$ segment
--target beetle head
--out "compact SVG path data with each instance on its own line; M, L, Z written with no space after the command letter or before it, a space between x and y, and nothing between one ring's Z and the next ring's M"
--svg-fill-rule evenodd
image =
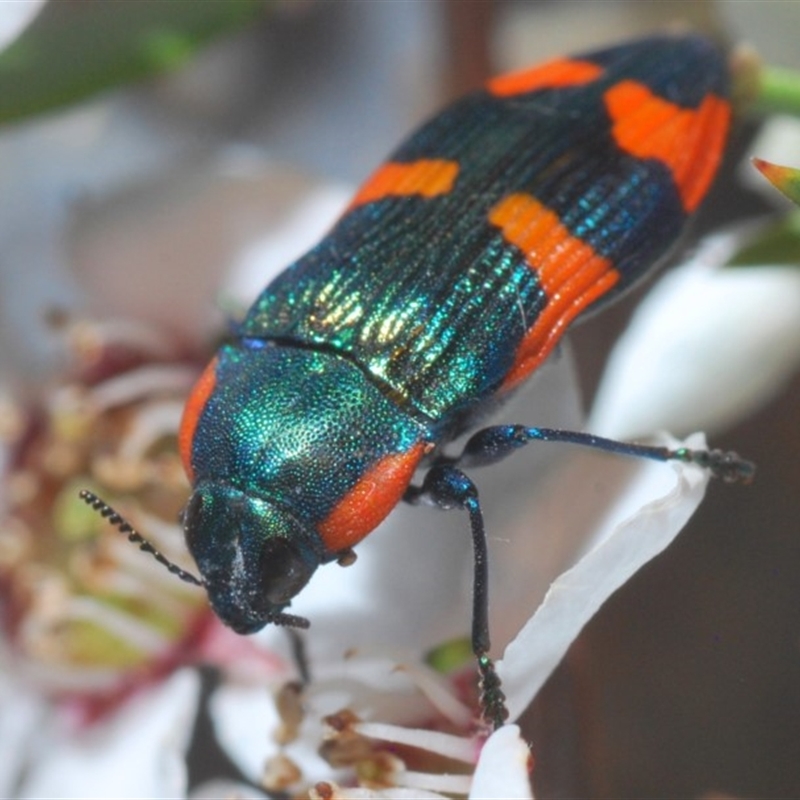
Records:
M183 524L187 545L198 566L213 609L223 622L238 633L253 633L268 623L307 628L308 622L303 618L283 613L284 609L306 584L319 564L319 559L308 543L309 533L285 508L219 482L201 482L195 489L183 513Z

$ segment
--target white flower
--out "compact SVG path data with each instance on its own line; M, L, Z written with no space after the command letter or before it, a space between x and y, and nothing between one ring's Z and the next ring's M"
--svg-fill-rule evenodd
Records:
M134 697L117 712L76 736L57 707L40 704L36 717L29 713L16 695L4 700L0 714L0 727L15 719L17 741L26 743L29 749L23 763L27 768L15 782L8 781L1 789L3 797L36 798L49 797L98 798L173 798L185 796L187 789L187 775L185 759L196 711L200 686L196 671L182 670L169 677L150 691Z
M0 716L0 745L8 755L0 769L0 788L6 796L211 796L250 781L244 796L261 796L253 787L311 792L320 797L531 797L528 748L515 722L591 615L617 587L672 540L701 500L708 476L694 466L644 463L552 445L532 445L503 464L473 474L482 496L490 547L493 649L508 697L511 721L490 736L477 722L473 661L467 653L456 669L433 668L428 659L461 650L469 626L472 555L465 514L402 507L359 548L359 562L345 571L334 565L321 569L291 609L313 621L307 642L312 682L299 691L285 630L270 629L251 639L237 638L209 618L202 592L183 585L96 518L78 517L77 531L102 536L100 592L81 591L77 611L92 624L88 638L65 636L63 609L75 612L74 563L62 539L42 553L14 547L28 541L13 524L4 527L5 574L25 575L27 617L26 640L41 645L21 653L15 629L7 630L4 647L5 699ZM243 182L277 183L248 163L248 178L228 160L225 175L169 181L134 217L109 215L98 230L84 220L73 243L80 275L113 322L99 327L109 338L84 340L103 366L109 353L138 352L133 370L100 372L82 384L91 416L70 392L46 390L42 396L60 460L25 450L41 431L17 446L5 470L17 470L19 452L29 456L42 478L44 465L61 465L54 495L71 497L89 473L129 499L133 521L176 561L182 557L179 526L173 520L183 492L170 448L157 445L175 433L178 400L209 313L199 306L195 267L204 275L237 259L239 278L226 296L243 305L293 253L299 253L331 220L346 196L334 186L316 194L290 180L280 184L280 196L300 199L296 216L270 198L266 208L280 207L280 223L257 238L250 226L246 237L205 236L205 221L226 209L235 224L248 217L236 203ZM580 415L567 356L542 369L530 388L503 411L504 420L576 428ZM213 663L222 674L208 704L217 739L242 774L195 788L185 762L200 697L195 663ZM52 506L30 502L30 484L15 479L3 487L7 515ZM90 663L77 663L69 646L81 640ZM99 450L84 447L87 436L106 427ZM140 315L149 323L120 324L119 313ZM164 252L173 254L175 275L162 267ZM118 662L103 663L99 693L97 664L110 653ZM33 531L47 530L52 520L36 517ZM82 688L81 704L63 690ZM176 244L186 239L195 247L183 252ZM181 192L187 184L210 192ZM71 512L65 530L77 532ZM167 336L158 324L175 324ZM175 330L185 335L176 349ZM190 234L178 226L189 219Z
M629 326L612 351L587 426L595 433L625 439L647 434L656 430L668 430L681 434L700 429L713 433L743 418L776 393L800 365L800 270L793 266L724 267L733 256L759 233L759 225L708 237L689 261L665 274L639 305Z
M313 621L307 640L312 682L300 696L285 686L295 675L284 631L273 629L251 639L236 638L213 623L147 685L120 695L93 724L69 727L71 709L34 690L22 691L21 674L12 675L11 691L19 699L21 711L0 722L0 737L19 723L31 747L13 749L7 769L9 794L24 792L68 796L124 796L123 743L140 742L149 735L165 747L138 749L137 792L186 792L184 758L197 703L196 677L173 669L206 658L225 672L208 705L219 742L252 785L341 796L417 797L456 794L484 797L529 796L527 747L513 723L489 737L477 726L472 658L466 657L460 670L443 674L426 664L427 653L452 639L462 639L469 627L471 552L466 515L419 508L401 508L359 548L359 562L345 571L334 565L321 569L292 608ZM490 544L492 636L514 723L579 631L607 596L675 536L700 500L707 477L695 467L640 463L553 445L533 445L505 463L473 474L482 495ZM503 411L507 420L576 428L579 412L568 356L542 369L530 388ZM115 580L137 579L185 599L179 607L202 616L205 600L108 529L114 553ZM110 409L142 393L136 386L164 387L165 374L153 382L143 366L132 383L99 381L93 390ZM263 243L253 238L240 261L266 274L276 268L268 241L284 243L268 232ZM139 330L139 346L158 349L165 343L148 327L119 328L117 322L103 330L119 334L123 343ZM110 430L124 454L148 452L148 438L133 426L125 436ZM174 429L177 415L160 417L146 404L141 410L149 436ZM99 253L126 252L125 246L97 249L96 239L80 245L84 277ZM320 205L335 213L334 191L304 203L322 227ZM137 625L123 629L147 652L147 618L132 618ZM157 732L144 711L155 698L166 708ZM118 459L107 474L112 482L133 479ZM155 518L142 515L133 520L153 536ZM166 292L154 272L147 278L151 295ZM56 720L46 740L37 733L42 720ZM298 231L308 226L289 214L282 221ZM97 235L106 242L114 242L114 223ZM100 615L95 621L115 627L120 618ZM158 541L179 560L181 547ZM228 295L245 300L245 288ZM95 291L104 279L96 272ZM169 391L181 390L170 378Z
M4 699L0 720L0 744L8 755L0 771L0 793L4 796L182 796L187 790L185 759L199 699L198 674L182 666L209 663L235 679L281 675L276 684L292 674L286 662L226 629L211 615L203 591L183 584L77 500L77 490L90 487L119 506L171 560L188 565L177 515L189 490L175 451L175 437L185 396L209 352L202 326L190 327L212 303L211 293L194 295L199 310L181 292L182 282L161 268L149 274L141 319L131 292L117 286L131 321L115 316L105 323L61 311L50 314L63 367L45 383L3 373L9 389L0 406L0 466L3 478L0 502L0 595L4 620L0 651ZM191 196L200 205L225 191L234 195L218 218L217 270L223 270L232 256L253 240L253 228L241 231L241 219L253 205L253 184L282 187L284 197L308 197L311 183L251 161L245 178L239 154L192 168L207 180L208 194ZM109 240L102 238L141 225L141 214L112 214L102 232L80 224L73 230L73 252L81 263L75 271L86 280L95 254ZM147 293L160 299L177 290L171 306L187 308L186 322L169 328L176 315L154 311L146 302ZM104 307L103 280L88 280L87 299ZM187 276L196 263L188 250L176 272ZM262 233L269 232L269 217L255 192ZM190 229L202 224L202 213L189 214ZM118 267L119 255L104 262L112 273ZM276 214L282 223L291 214L281 207ZM127 273L135 287L143 275Z

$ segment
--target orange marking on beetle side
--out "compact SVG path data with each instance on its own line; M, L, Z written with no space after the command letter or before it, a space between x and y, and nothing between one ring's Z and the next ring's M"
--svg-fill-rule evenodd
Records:
M572 320L588 306L612 288L622 277L610 260L597 254L590 245L573 235L561 222L557 214L531 195L519 193L506 196L491 209L489 221L501 229L504 239L521 249L531 269L535 270L547 300L546 305L522 340L501 388L508 389L522 381L545 360Z
M183 465L191 483L195 479L191 460L193 439L199 419L210 396L213 392L216 384L216 375L217 357L214 357L206 367L190 393L183 412L178 435L178 443L179 451Z
M487 82L486 87L491 94L500 97L505 97L523 94L537 90L581 85L594 81L603 74L603 68L591 62L566 59L556 59L539 66L499 76Z
M328 551L332 553L337 553L352 547L378 526L402 498L422 457L429 448L421 441L415 445L407 452L387 455L375 464L334 508L319 525L317 529Z
M612 86L605 94L605 105L613 123L612 134L618 146L629 154L642 159L654 158L663 162L671 171L685 210L690 213L697 207L705 195L718 168L723 152L731 116L730 105L725 99L709 94L696 109L684 108L655 95L647 86L630 79Z
M389 162L378 168L360 188L348 207L348 211L360 205L389 197L419 195L426 197L434 197L451 191L459 172L458 162L444 159L421 159L410 163Z

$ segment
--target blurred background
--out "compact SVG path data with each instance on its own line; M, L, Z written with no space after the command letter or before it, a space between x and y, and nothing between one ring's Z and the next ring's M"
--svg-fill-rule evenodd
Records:
M256 239L270 233L275 270L297 255L295 242L312 235L292 212L312 195L324 218L417 123L447 100L479 84L486 75L683 23L708 32L727 45L747 40L771 63L799 68L800 2L631 2L552 0L206 0L202 3L137 0L51 0L0 65L0 385L23 392L47 375L61 355L42 319L48 307L116 315L141 307L181 335L218 330L224 316L211 305L226 263L238 265L224 310L238 309L260 279L248 273L246 253ZM587 627L524 720L536 758L537 797L549 798L800 797L800 431L798 424L800 381L796 375L761 408L732 427L712 432L714 444L743 453L758 464L757 482L747 489L711 484L706 502L674 545L619 591ZM741 180L741 163L759 129L757 121L741 122L724 170L698 217L692 239L724 225L787 208ZM646 286L572 333L586 407L590 407L606 356ZM166 265L187 301L179 307L150 288Z

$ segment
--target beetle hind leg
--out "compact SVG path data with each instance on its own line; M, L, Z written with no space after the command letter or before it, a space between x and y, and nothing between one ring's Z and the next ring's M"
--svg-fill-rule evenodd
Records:
M734 452L718 450L695 450L683 447L674 449L662 446L643 445L619 441L598 436L589 433L547 428L528 427L521 425L497 425L480 429L468 440L459 456L446 459L447 463L465 466L484 466L501 461L522 447L534 441L561 442L575 444L622 455L665 462L672 461L697 464L727 483L750 483L754 478L755 466Z

